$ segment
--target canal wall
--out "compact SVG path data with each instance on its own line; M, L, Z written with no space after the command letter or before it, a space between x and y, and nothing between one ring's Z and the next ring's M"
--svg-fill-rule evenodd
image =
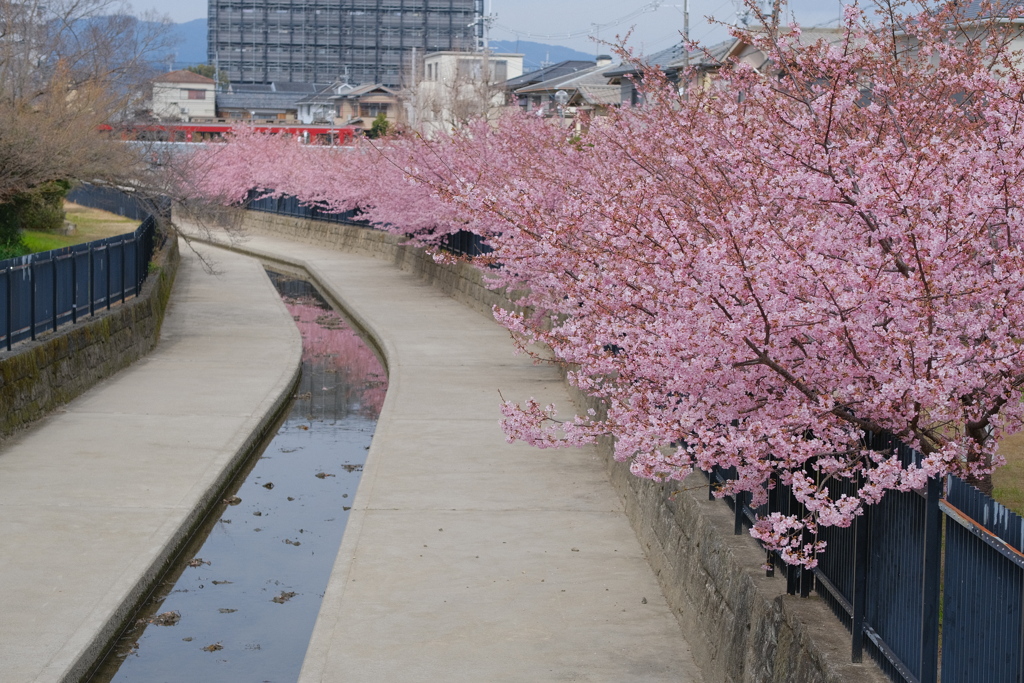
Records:
M0 403L4 408L0 413L0 439L60 407L149 352L157 342L179 262L177 239L169 239L154 256L150 273L139 296L70 325L38 335L36 340L18 343L10 352L0 352Z
M748 535L733 536L733 518L724 504L707 500L707 481L698 473L681 483L661 484L631 476L627 465L613 461L611 443L601 443L611 481L624 501L628 516L708 683L824 683L879 682L887 680L873 663L850 664L850 636L818 597L802 599L786 595L784 578L767 578L761 566L765 558L760 546ZM421 249L406 245L401 237L357 226L322 222L247 210L236 215L236 224L247 233L281 236L305 243L372 256L416 275L457 300L488 316L493 305L509 306L505 294L487 289L481 271L465 263L453 265L439 264ZM581 405L601 409L592 399L576 396ZM244 240L235 246L244 251Z

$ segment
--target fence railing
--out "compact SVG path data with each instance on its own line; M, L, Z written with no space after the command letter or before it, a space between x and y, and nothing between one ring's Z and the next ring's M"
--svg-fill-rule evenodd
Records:
M370 223L361 217L358 209L345 212L331 212L313 205L303 203L294 196L260 197L264 193L257 190L250 190L244 205L247 209L307 219L319 220L327 222L352 224L373 227Z
M770 576L779 570L787 580L787 592L807 597L814 590L851 632L851 660L860 662L865 649L891 680L901 683L938 683L975 683L1024 683L1024 520L956 477L944 481L932 480L924 492L889 492L879 504L870 506L849 528L824 527L819 535L828 545L816 568L809 570L787 565L770 556ZM779 485L769 491L768 502L756 510L750 507L750 493L724 498L734 511L734 533L739 534L760 516L775 512L803 516L805 511L786 486ZM369 225L358 213L332 214L289 197L259 199L256 191L249 193L249 209L333 222ZM444 248L473 257L491 251L482 238L467 231L448 236ZM865 437L868 448L897 453L905 465L920 460L922 455L884 434ZM713 498L713 488L736 476L735 470L716 469L709 473L709 496ZM860 481L829 481L829 489L836 495L855 493Z
M305 204L293 196L260 197L266 193L251 189L244 204L247 209L306 219L318 220L327 222L352 224L367 227L375 227L372 223L362 217L358 209L339 213L331 212L313 205ZM441 244L442 248L454 254L468 256L478 256L491 252L491 247L487 245L484 238L469 231L459 231L444 236Z
M15 343L28 339L35 340L38 334L56 329L62 324L77 323L78 319L139 294L148 274L148 268L155 246L156 220L148 213L134 232L54 250L0 261L0 345L10 351ZM95 203L102 203L105 192L94 195L80 194L73 201L85 204L99 196ZM126 199L120 206L121 210L132 211L145 205Z
M934 480L921 492L888 492L880 503L870 506L849 528L821 527L819 538L829 545L813 571L772 562L786 576L788 593L807 596L813 589L851 632L851 659L859 662L865 649L892 681L912 683L1019 683L1024 680L1024 519L952 475L944 481ZM805 512L786 487L779 484L770 493L768 503L757 510L750 507L748 493L725 497L735 516L735 534L759 516L773 512L801 515ZM922 455L887 436L870 435L866 441L869 448L896 453L905 464L920 460ZM709 496L714 487L736 476L735 471L717 469L709 473ZM860 483L829 481L833 495L853 494Z
M84 183L72 189L67 195L67 200L85 206L102 210L136 220L143 221L152 214L169 220L171 211L171 200L165 196L147 197L134 192L112 187L100 186Z

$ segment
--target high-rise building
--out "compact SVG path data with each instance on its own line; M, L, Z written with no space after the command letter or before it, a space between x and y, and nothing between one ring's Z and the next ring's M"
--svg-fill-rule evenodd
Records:
M226 73L229 81L242 83L298 82L327 84L339 78L353 84L381 83L392 88L412 83L412 64L428 52L474 49L482 28L483 0L209 0L208 49L210 62Z

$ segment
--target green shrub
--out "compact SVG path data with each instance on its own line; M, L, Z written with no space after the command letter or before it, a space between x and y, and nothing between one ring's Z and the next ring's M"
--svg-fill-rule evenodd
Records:
M56 231L62 229L64 220L63 200L70 187L70 182L61 180L48 182L13 197L8 201L0 204L0 245L12 246L21 242L21 230Z
M384 113L379 113L372 123L371 128L366 132L366 136L371 139L376 139L384 137L388 134L390 127L390 123Z
M19 238L11 242L0 242L0 260L26 255L26 254L30 253L28 248Z

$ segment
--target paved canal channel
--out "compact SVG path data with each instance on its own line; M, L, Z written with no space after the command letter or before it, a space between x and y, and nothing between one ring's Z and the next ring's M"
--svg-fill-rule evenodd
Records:
M372 350L323 300L309 283L270 273L303 337L302 376L292 405L276 433L250 461L154 597L93 678L93 682L169 682L234 681L283 683L296 681L340 542L387 387L385 371Z

